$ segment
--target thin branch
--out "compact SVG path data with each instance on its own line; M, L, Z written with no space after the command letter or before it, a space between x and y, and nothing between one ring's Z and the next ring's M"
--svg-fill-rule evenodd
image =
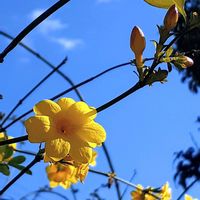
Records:
M35 191L29 193L20 198L19 200L24 200L29 196L31 196L35 194L36 195L39 195L37 194L44 193L50 193L58 196L65 200L69 200L67 197L55 191L52 191L51 188L47 188L45 187L40 189L39 189ZM34 196L34 200L35 199L38 197L36 196L36 198Z
M151 193L147 190L144 190L138 187L136 187L138 186L134 184L119 177L115 176L111 176L111 174L109 173L107 173L91 169L89 169L89 172L97 174L111 178L118 180L118 181L130 186L138 190L142 190L141 191L146 193L154 197L155 197L155 198L160 200L161 199L157 196Z
M37 26L48 17L60 8L70 1L71 0L60 0L57 2L43 13L32 22L18 34L15 38L3 51L0 55L0 62L2 63L7 54L14 49L21 40L27 35Z
M52 69L53 69L56 67L45 58L28 46L21 42L17 44L21 46L33 55L35 56L44 63ZM58 69L56 72L61 76L73 87L75 85L72 80L61 71ZM2 31L0 31L0 34L12 40L15 38L13 37L7 33ZM74 90L80 100L83 101L83 99L78 90L75 88Z
M29 96L40 86L52 75L62 66L66 63L67 59L68 58L64 58L62 62L55 68L49 73L38 83L21 99L19 101L13 108L10 112L4 119L0 126L2 127L4 124L10 117L15 111Z
M76 88L78 88L85 84L90 82L103 75L109 72L118 68L132 64L132 61L124 63L123 63L110 68L90 78L70 88L66 90L65 90L52 98L50 99L53 100L54 100L70 92ZM4 127L3 128L2 127L0 131L4 131L12 125L16 123L16 122L20 120L24 117L31 113L33 111L32 109L28 111L17 118Z
M194 180L191 184L187 186L177 199L178 200L180 200L192 186L199 181L200 178L198 178Z
M21 149L16 149L12 147L15 152L17 152L22 153L27 155L36 156L37 154L29 151L19 150Z
M96 110L98 113L108 108L121 100L133 93L139 89L145 86L144 82L138 81L140 82L138 82L132 87L120 95L108 102L101 106L96 109Z
M48 191L49 190L44 191L46 190L40 192L43 193L41 192L46 193L50 193L56 195L65 200L70 200L65 196L63 195L58 192L50 190Z
M22 176L32 167L38 162L40 162L41 158L42 160L41 156L37 155L32 162L23 169L22 169L20 173L11 180L0 192L0 196L4 194L3 193L7 191L18 179Z
M0 146L6 145L14 143L22 142L28 140L28 135L24 135L26 136L23 136L15 138L9 139L2 141L0 141Z
M122 194L120 198L120 200L122 200L127 191L129 187L129 185L127 185ZM133 182L132 181L136 174L136 170L134 170L134 172L129 181L129 182Z
M104 152L108 162L111 172L114 173L115 172L114 167L112 163L112 161L107 148L105 144L105 143L102 144L103 150ZM120 187L118 182L115 178L114 180L115 186L117 193L118 199L120 200L121 196Z
M71 186L71 192L74 200L77 200L76 193L76 188L75 190L72 184Z

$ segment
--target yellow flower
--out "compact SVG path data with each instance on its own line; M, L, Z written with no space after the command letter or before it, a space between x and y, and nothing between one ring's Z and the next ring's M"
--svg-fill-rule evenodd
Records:
M171 188L169 187L169 183L168 182L164 185L163 186L161 189L161 191L160 195L162 200L170 200L171 198Z
M185 18L186 18L186 14L184 8L185 0L144 0L144 1L153 6L159 7L160 8L164 8L168 9L169 8L174 4L175 4L179 11L183 16Z
M92 158L93 151L92 148L99 146L105 141L106 135L104 128L99 124L94 121L96 114L96 110L83 102L76 102L70 98L62 98L55 102L48 100L44 100L36 104L33 109L36 115L32 117L25 121L25 125L28 136L29 141L33 143L38 143L45 142L45 150L46 156L54 161L58 161L64 158L68 155L77 163L88 163Z
M0 162L7 162L11 159L14 152L13 153L13 149L16 149L16 143L12 143L12 144L0 146ZM6 138L5 134L2 131L0 134L0 141L2 141L6 140ZM7 138L10 139L11 139L14 137L8 136Z
M171 189L169 188L169 184L167 183L160 189L162 190L156 190L153 188L149 187L145 189L140 185L137 185L137 189L136 190L131 192L131 194L132 200L155 200L159 199L164 200L170 200L171 198Z
M186 194L184 197L185 200L197 200L199 199L195 199L191 197L191 196Z
M137 189L136 190L131 192L131 198L132 196L131 200L145 200L145 195L142 190L143 190L143 187L141 185L137 185Z
M71 185L76 183L79 181L83 182L87 175L89 170L89 165L92 165L94 162L96 158L97 153L93 151L93 156L90 162L91 163L76 165L72 159L71 161L69 157L65 158L68 162L68 164L65 164L65 165L61 163L52 164L46 167L46 170L48 178L50 182L50 187L55 187L60 186L66 189L70 187Z

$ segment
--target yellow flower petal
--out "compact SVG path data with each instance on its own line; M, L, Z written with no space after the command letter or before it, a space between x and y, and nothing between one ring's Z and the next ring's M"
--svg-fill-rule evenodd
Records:
M5 136L4 132L0 132L0 138L4 138Z
M83 147L79 148L78 145L76 149L76 147L73 147L71 148L69 153L71 157L72 157L75 162L82 163L89 163L89 162L92 158L92 149L88 147Z
M25 121L25 124L26 130L28 134L28 138L30 142L34 143L38 143L43 142L45 141L47 137L47 133L50 129L50 124L49 117L45 116L34 116L36 117L32 117Z
M66 182L62 182L58 184L65 189L66 189L70 188L71 184L71 182L69 181L64 181Z
M62 159L67 156L67 153L68 155L70 149L70 145L69 142L66 141L60 138L59 138L57 139L56 139L49 141L46 142L45 149L46 154L55 161L58 161Z
M155 6L161 8L166 8L166 9L170 7L172 4L173 6L173 0L144 0L144 1L153 6Z
M50 181L50 187L53 188L57 187L59 184L59 183L52 181Z
M96 164L96 162L97 152L93 151L92 156L92 158L89 163L90 166L95 166Z
M75 102L73 99L69 98L60 98L57 102L57 103L60 107L62 110L67 110L70 106L74 104Z
M52 116L53 116L61 110L60 106L56 103L50 100L44 100L42 101L41 101L35 105L33 109L36 115Z
M96 111L93 107L89 107L85 102L77 102L75 103L69 108L67 112L70 117L71 121L71 123L82 124L86 123L92 120L96 117Z
M106 133L103 127L99 124L93 121L91 123L84 125L82 129L79 130L79 133L78 133L81 139L87 142L94 143L98 144L96 145L101 145L103 141L104 142L106 138Z
M166 8L166 9L170 8L174 3L176 5L179 11L183 16L185 18L186 18L186 14L184 8L185 0L144 0L144 1L153 6L161 8Z

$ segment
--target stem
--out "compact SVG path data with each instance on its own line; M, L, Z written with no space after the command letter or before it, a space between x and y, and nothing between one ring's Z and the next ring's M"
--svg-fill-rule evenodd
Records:
M76 190L74 188L72 184L71 186L71 192L74 200L77 200L76 194Z
M195 179L190 185L188 185L185 189L180 195L177 199L178 200L180 200L184 195L195 183L199 181L200 178Z
M41 160L41 157L37 155L33 161L28 165L16 176L0 191L0 196L4 194L3 193L7 191L9 188L10 187L23 175L32 167L38 162Z
M105 143L102 144L103 150L104 152L108 162L111 172L114 173L115 172L114 167L112 163L112 161L109 154L108 150L105 144ZM117 195L119 200L120 200L121 196L121 194L119 184L117 180L115 179L114 179L116 191L117 191Z
M44 63L52 69L53 69L56 67L52 64L45 58L38 53L28 46L21 42L17 43L29 52L35 56ZM61 71L58 69L56 72L61 76L73 87L75 85L72 80ZM0 34L12 40L15 38L5 32L1 31L0 30ZM74 90L80 100L83 101L83 99L80 94L78 90L75 88Z
M141 88L145 86L144 82L139 82L137 83L132 87L128 90L123 93L117 97L108 102L101 106L96 109L96 110L98 113L104 110L118 102L131 94Z
M120 198L120 200L122 200L127 191L129 187L129 185L127 185L122 194ZM129 182L133 182L132 181L136 174L136 173L135 169L134 172L132 176L129 181Z
M34 156L38 155L37 154L32 152L22 150L13 148L14 151L17 152L29 155Z
M145 193L150 195L156 198L156 199L160 199L160 198L146 190L144 190L138 187L134 184L119 177L115 176L113 176L111 177L109 173L107 173L91 169L89 169L89 173L90 172L101 175L108 177L110 177L116 180L118 180L118 181L130 186L138 190L141 190L142 192L146 192Z
M15 106L10 112L4 119L0 126L2 127L3 125L15 111L32 93L43 83L53 74L58 70L56 69L58 69L66 63L67 59L66 57L61 63L48 74L38 83L21 99L19 101Z
M71 0L60 0L48 9L32 22L18 34L15 38L3 51L0 55L0 60L1 64L3 62L6 55L17 46L18 43L27 35L37 26L48 17L60 8L70 1Z
M16 143L28 140L28 135L24 135L26 136L23 136L15 138L2 141L0 141L0 146L7 145L14 143Z
M52 98L50 99L53 100L54 100L58 98L75 89L76 88L78 88L83 85L90 82L99 77L103 75L104 74L108 73L108 72L121 67L132 64L132 62L125 62L127 63L120 64L110 68L90 78L70 88L60 93ZM10 126L14 124L18 121L32 112L33 111L32 109L28 111L17 118L4 127L3 128L2 127L0 131L3 131L10 127Z

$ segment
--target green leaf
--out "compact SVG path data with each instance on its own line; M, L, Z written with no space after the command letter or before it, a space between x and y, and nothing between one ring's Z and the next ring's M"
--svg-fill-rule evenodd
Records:
M158 70L154 70L154 71L150 76L147 81L147 84L150 85L151 85L155 82L159 82L163 83L166 82L166 79L168 75L168 71L166 70L162 70L159 68Z
M6 164L0 164L0 173L5 174L3 175L9 176L10 174L9 166Z
M15 157L14 157L9 161L9 165L10 163L13 164L21 164L22 163L27 159L23 156L17 156Z
M170 46L166 52L166 57L170 57L173 52L173 48L171 47Z
M8 146L5 148L4 157L4 159L6 159L10 158L13 154L13 149Z
M8 163L9 165L21 171L22 170L25 168L24 166L12 163ZM31 170L27 170L26 173L27 174L32 175L32 174Z

